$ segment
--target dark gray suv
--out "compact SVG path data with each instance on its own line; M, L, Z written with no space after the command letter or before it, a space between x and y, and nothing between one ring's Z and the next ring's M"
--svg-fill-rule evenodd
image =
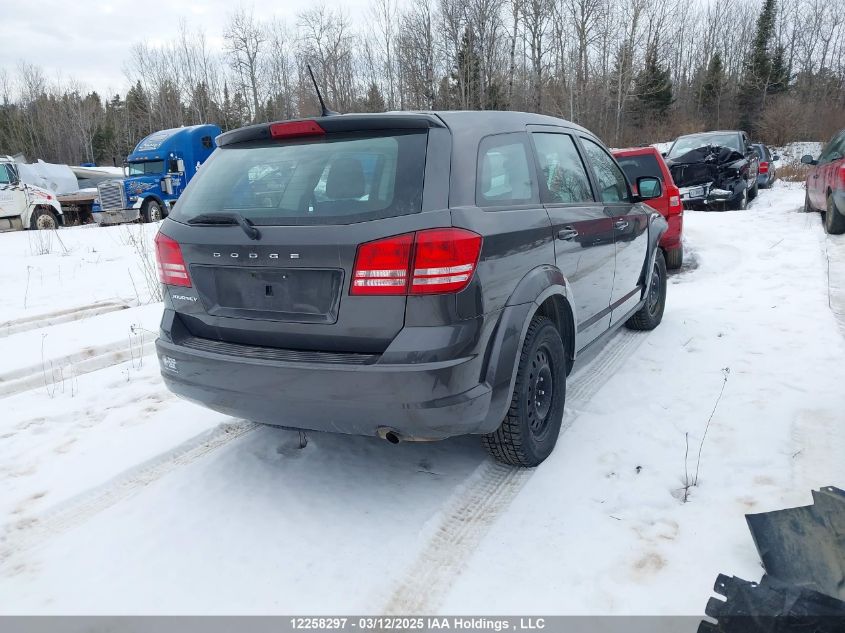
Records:
M520 466L536 466L552 452L562 422L567 376L577 355L622 324L637 329L653 329L662 319L666 289L665 263L657 244L666 222L641 200L661 195L660 180L641 177L635 194L608 150L588 130L552 117L514 112L428 112L342 115L251 126L220 135L219 146L187 188L156 237L160 278L164 285L165 307L157 348L164 380L172 392L221 412L281 427L379 436L393 443L478 433L497 460Z

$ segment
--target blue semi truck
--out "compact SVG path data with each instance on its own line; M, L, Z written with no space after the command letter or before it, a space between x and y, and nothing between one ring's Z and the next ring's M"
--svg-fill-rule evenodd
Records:
M158 131L144 138L127 158L124 166L125 178L101 182L98 186L98 199L92 214L97 223L103 225L134 221L139 219L145 222L157 221L165 217L199 167L211 154L216 146L215 139L222 131L218 125L206 124Z

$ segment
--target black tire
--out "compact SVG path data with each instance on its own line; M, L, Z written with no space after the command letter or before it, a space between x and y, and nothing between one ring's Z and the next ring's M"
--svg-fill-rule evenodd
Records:
M748 201L752 201L757 197L759 189L759 184L756 178L754 184L748 191Z
M30 228L34 230L54 230L58 228L59 224L58 219L52 211L47 209L39 208L32 215L30 221Z
M538 465L550 455L557 441L562 421L566 392L567 359L560 334L552 321L544 316L535 316L530 323L522 348L511 404L505 418L498 429L482 438L483 445L496 460L505 464L523 467L533 467Z
M141 220L145 223L156 222L162 220L164 217L163 207L155 200L150 199L145 201L141 209Z
M748 189L744 188L741 194L732 200L726 205L729 210L745 210L747 206L748 198Z
M647 291L644 305L625 324L629 329L638 330L652 330L660 324L664 312L667 286L666 281L666 265L662 251L658 250L655 259L651 281Z
M845 233L845 216L838 208L833 197L830 193L827 198L827 208L824 215L824 224L825 230L828 234L837 235Z
M667 269L674 270L680 269L683 263L683 246L673 249L669 249L665 251L665 260Z

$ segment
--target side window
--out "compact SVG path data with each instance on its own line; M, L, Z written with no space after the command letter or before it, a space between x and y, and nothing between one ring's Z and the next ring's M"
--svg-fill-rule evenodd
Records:
M845 133L840 133L834 141L834 146L829 160L838 160L845 156Z
M543 202L561 203L593 202L594 198L585 166L570 135L555 133L533 133L533 137L542 177L546 186L542 193Z
M582 143L589 162L597 179L602 202L609 203L628 201L628 191L625 177L623 173L605 150L594 142L581 136Z
M529 204L539 202L536 182L532 175L533 165L529 159L527 137L526 133L510 133L485 137L479 145L476 197L476 203L480 206Z
M0 166L0 185L10 184L12 181L10 169L5 163Z

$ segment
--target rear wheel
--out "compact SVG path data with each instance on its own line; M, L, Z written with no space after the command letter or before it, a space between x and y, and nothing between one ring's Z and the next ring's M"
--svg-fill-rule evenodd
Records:
M58 228L58 221L55 215L52 211L45 209L38 209L31 215L30 226L31 229L40 230L54 230Z
M837 207L836 203L832 195L828 195L824 223L825 229L828 234L840 234L845 233L845 217Z
M535 316L529 326L520 356L516 379L510 407L504 420L497 430L483 437L483 444L495 459L505 464L526 467L536 466L547 458L556 444L562 421L566 391L567 360L560 334L552 321L546 317Z
M749 201L754 200L757 196L759 187L759 183L755 178L755 182L753 186L753 187L750 188L748 194L748 199Z
M142 205L141 216L142 221L146 223L155 222L159 221L163 219L163 214L161 205L156 200L148 200Z
M643 306L625 323L628 328L636 330L651 330L657 327L661 322L665 306L666 294L666 265L662 251L658 250L656 255L651 278Z
M681 268L683 261L683 246L665 251L665 260L667 269L675 270Z

